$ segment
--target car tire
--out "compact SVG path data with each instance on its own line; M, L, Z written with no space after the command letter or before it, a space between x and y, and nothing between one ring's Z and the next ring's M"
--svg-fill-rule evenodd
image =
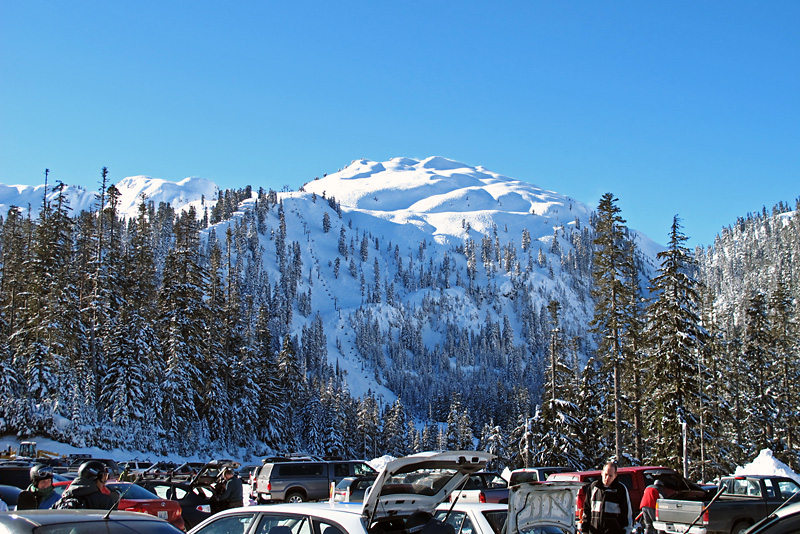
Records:
M733 527L730 534L743 534L752 524L747 521L738 521Z
M301 503L306 501L305 497L302 493L298 492L292 492L286 495L285 502L292 503Z

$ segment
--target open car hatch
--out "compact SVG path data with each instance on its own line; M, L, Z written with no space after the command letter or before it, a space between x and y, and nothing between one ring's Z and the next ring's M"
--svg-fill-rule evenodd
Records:
M575 515L577 494L584 483L568 482L546 482L542 483L524 483L511 487L509 491L509 508L507 522L507 534L526 534L532 531L541 532L541 527L556 527L565 532L575 532Z
M405 518L416 512L434 513L436 506L445 501L453 490L463 483L468 476L482 469L496 456L482 451L448 451L444 452L424 452L397 459L387 463L380 472L364 499L362 514L367 526L384 518Z

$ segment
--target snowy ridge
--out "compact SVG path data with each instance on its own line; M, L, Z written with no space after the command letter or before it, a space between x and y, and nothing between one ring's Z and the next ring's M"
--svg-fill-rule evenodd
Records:
M424 232L434 234L438 243L461 242L468 235L462 223L469 223L471 229L483 234L492 231L495 224L502 228L509 223L515 226L525 224L531 234L540 237L553 235L554 228L574 224L577 218L587 224L591 211L586 205L573 199L528 183L512 179L479 167L473 167L441 157L432 157L419 161L407 158L396 158L382 163L359 159L340 171L304 185L304 191L336 198L344 210L363 213L398 224L411 224Z

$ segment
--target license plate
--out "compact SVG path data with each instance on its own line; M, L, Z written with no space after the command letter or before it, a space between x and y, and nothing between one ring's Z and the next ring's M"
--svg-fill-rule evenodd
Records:
M162 519L168 519L168 512L166 511L158 511L156 516Z

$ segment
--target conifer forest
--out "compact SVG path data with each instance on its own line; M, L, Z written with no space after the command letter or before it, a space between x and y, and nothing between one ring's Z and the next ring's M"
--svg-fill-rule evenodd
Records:
M561 226L545 241L496 223L493 231L445 246L425 238L411 245L354 222L334 198L297 191L226 190L201 209L179 210L142 199L136 217L122 217L117 208L118 190L104 181L94 210L74 214L63 194L44 201L39 211L13 206L0 221L0 433L49 437L75 445L185 454L211 450L265 454L296 451L367 458L437 449L482 449L498 454L498 466L549 465L595 468L611 457L624 464L681 466L686 457L691 478L704 481L729 472L767 448L796 471L800 468L800 316L800 216L786 203L743 216L720 231L713 244L690 251L679 216L664 224L665 248L653 258L643 254L612 194L603 195L589 220ZM353 387L356 371L370 376L371 387ZM325 294L332 307L318 305Z

